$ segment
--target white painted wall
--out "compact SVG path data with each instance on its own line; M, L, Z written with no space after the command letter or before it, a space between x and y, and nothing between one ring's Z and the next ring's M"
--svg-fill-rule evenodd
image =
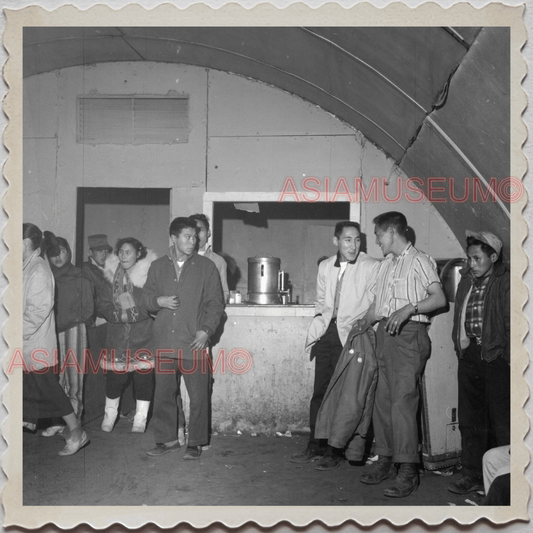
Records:
M332 193L339 177L345 177L349 182L361 175L367 184L373 176L390 176L392 185L402 174L382 152L364 139L361 134L311 103L267 85L227 73L192 66L146 62L122 62L68 68L27 78L24 82L24 219L63 235L74 245L75 231L75 200L77 187L171 187L171 216L185 215L202 210L203 192L234 191L281 192L287 177L292 177L300 191L302 179L314 175L324 188L328 177ZM188 144L134 146L77 144L76 98L90 93L117 95L151 94L164 95L170 91L189 95L191 131ZM380 200L378 204L368 203L362 206L362 227L369 235L369 254L379 257L380 251L373 245L371 220L376 214L392 208L405 212L417 235L417 246L440 258L463 255L462 248L430 204L412 204L403 199L392 206Z

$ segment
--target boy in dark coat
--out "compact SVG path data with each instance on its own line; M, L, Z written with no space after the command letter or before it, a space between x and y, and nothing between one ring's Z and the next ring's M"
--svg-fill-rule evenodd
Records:
M447 486L452 493L463 494L483 489L482 464L483 455L489 448L510 444L510 273L501 261L502 241L492 233L467 231L467 252L469 265L461 271L462 278L459 284L455 304L453 338L456 352L459 358L458 375L459 403L459 427L461 432L463 477Z
M148 310L157 314L153 329L153 347L156 351L156 382L153 423L156 446L146 452L151 456L158 456L179 450L177 429L178 408L176 400L179 387L179 376L183 375L190 400L189 437L184 459L198 459L209 438L209 390L211 376L207 346L210 336L215 332L224 310L224 300L219 273L214 263L196 252L197 232L195 220L178 216L170 225L170 235L173 245L169 256L162 257L152 263L143 292L143 303Z

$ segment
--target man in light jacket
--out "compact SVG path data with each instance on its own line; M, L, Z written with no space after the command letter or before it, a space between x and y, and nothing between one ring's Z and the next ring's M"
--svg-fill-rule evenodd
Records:
M360 251L361 243L361 233L359 224L351 221L343 221L336 224L333 241L338 250L337 254L320 262L317 280L317 299L314 316L307 334L305 349L315 361L315 375L313 393L310 403L310 438L305 451L292 457L290 461L300 463L311 462L325 455L327 448L327 441L318 441L315 437L315 427L317 414L349 333L355 321L365 315L373 300L373 288L380 262Z

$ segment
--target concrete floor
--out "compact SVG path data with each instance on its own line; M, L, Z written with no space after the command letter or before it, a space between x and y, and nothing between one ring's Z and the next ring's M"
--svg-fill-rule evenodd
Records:
M182 451L155 458L146 455L145 451L155 444L150 426L145 434L130 434L131 424L127 418L120 419L112 433L100 432L101 417L88 423L85 428L91 440L90 444L74 456L61 457L56 454L64 445L63 437L44 438L40 433L23 435L23 505L68 506L139 505L209 505L374 506L468 505L466 498L480 504L482 497L474 492L464 497L447 492L446 486L460 475L445 476L430 472L422 473L420 489L405 499L389 499L382 494L386 481L377 487L360 484L359 477L369 466L352 466L346 461L336 470L325 472L315 470L316 463L294 464L288 460L294 454L304 449L307 441L306 435L279 437L273 434L258 435L227 433L214 434L210 448L196 461L183 461Z

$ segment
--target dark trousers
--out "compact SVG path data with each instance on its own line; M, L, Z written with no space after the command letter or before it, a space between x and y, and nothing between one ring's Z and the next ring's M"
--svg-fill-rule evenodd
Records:
M392 458L393 462L408 463L419 463L419 443L417 415L420 395L418 381L424 370L426 362L430 355L431 347L426 325L414 322L407 322L396 335L391 335L385 331L385 319L378 325L376 354L378 365L378 378L373 415L373 423L376 442L375 453Z
M123 373L110 371L106 372L106 397L112 399L119 398L130 382L133 382L134 391L136 400L148 401L152 401L154 386L154 370L147 373L136 371Z
M157 365L153 423L155 442L160 443L172 442L178 440L178 410L177 397L179 390L179 380L182 375L190 400L189 428L188 445L193 446L199 446L206 445L209 441L209 412L211 376L211 371L204 354L195 360L173 359L160 360Z
M73 407L60 384L58 378L58 366L46 368L41 373L31 372L23 373L23 420L27 422L36 423L39 418L60 418L73 413Z
M311 353L315 360L315 370L313 394L310 404L310 427L311 433L308 446L311 449L325 448L327 443L324 439L323 443L315 438L315 428L317 415L343 348L338 333L336 322L332 321L324 335L321 338L313 347Z
M510 365L500 357L488 363L481 359L481 347L472 342L459 362L458 371L458 397L459 425L462 447L461 460L464 474L473 477L482 478L482 459L485 452L492 447L510 445Z

